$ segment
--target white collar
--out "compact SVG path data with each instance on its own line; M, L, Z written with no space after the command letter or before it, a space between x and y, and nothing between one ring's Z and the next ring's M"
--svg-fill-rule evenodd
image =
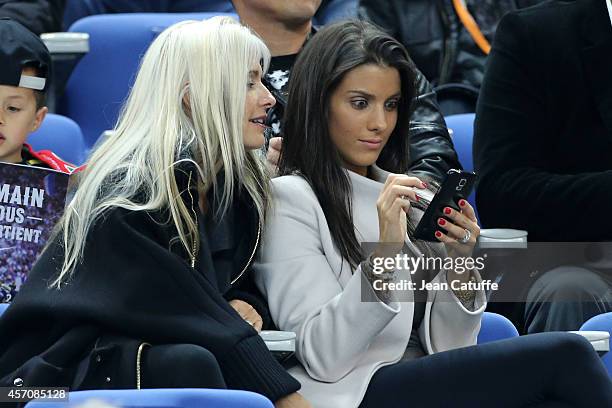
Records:
M612 0L605 0L606 2L607 7L611 24L612 26Z

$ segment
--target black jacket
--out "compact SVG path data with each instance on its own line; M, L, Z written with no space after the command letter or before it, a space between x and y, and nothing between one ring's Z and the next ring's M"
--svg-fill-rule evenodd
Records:
M0 0L0 17L10 17L19 22L37 35L48 32L57 32L62 31L62 22L64 9L66 0Z
M554 1L509 14L501 21L490 58L478 105L474 144L475 168L481 175L476 197L479 215L484 227L502 227L527 229L531 241L595 241L612 239L612 218L608 216L612 196L612 28L604 0L582 0L570 2Z
M235 202L229 216L234 222L201 221L201 242L194 268L191 267L191 256L179 243L169 244L178 233L168 222L168 212L150 212L115 209L108 212L89 232L82 263L77 266L74 275L62 290L48 289L48 283L56 275L63 258L61 245L55 242L42 255L12 304L0 320L0 385L7 386L20 377L26 386L69 386L72 390L104 388L135 388L136 349L143 341L152 344L193 344L205 347L216 357L229 388L255 391L275 400L299 389L299 384L275 360L256 331L237 314L227 301L249 277L248 269L258 242L259 221L251 201L242 195ZM197 190L180 187L187 205L198 203ZM186 178L180 175L180 185L186 186ZM95 360L102 355L101 363Z
M462 168L449 135L444 119L437 105L436 95L426 78L417 69L416 92L417 96L409 127L410 147L409 153L410 157L410 165L409 172L416 174L422 174L439 181L443 180L448 170L452 168L458 169ZM269 81L266 75L263 82L277 100L275 106L268 111L268 122L273 118L283 118L288 96L287 91L289 85L285 84L281 89L275 88ZM312 35L316 34L317 29L313 29ZM274 56L272 63L274 66Z
M451 83L459 83L467 85L476 90L480 87L485 69L486 57L463 26L455 11L451 0L390 0L383 2L376 0L360 0L358 10L360 17L370 20L386 30L406 47L416 65L435 86ZM488 40L492 41L498 22L505 13L543 1L541 0L467 0L466 3L480 29Z

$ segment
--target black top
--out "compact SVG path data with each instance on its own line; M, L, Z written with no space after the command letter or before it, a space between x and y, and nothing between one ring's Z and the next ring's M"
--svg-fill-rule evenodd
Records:
M612 195L612 27L604 0L584 0L571 2L551 1L535 7L507 14L501 21L489 60L488 70L482 86L477 112L474 141L474 163L480 179L476 195L479 216L485 228L514 228L528 230L530 241L608 241L612 239L612 219L608 215Z
M246 197L238 195L226 222L212 222L206 227L209 237L201 231L201 246L196 259L195 268L191 268L191 257L180 243L170 243L178 235L169 220L167 211L146 212L111 209L89 232L82 262L76 268L75 274L60 291L48 288L48 283L55 277L63 259L62 248L57 238L41 256L12 304L0 320L0 386L12 385L15 378L21 378L25 386L69 386L72 390L95 388L135 388L136 348L142 342L157 344L193 344L203 346L214 354L229 388L258 392L273 400L298 390L300 386L275 360L256 331L238 315L228 303L250 278L248 271L239 278L241 272L248 263L255 248L259 222L253 205ZM197 190L184 187L182 197L190 208L197 208ZM98 356L100 349L107 354L102 365L84 369L94 353ZM176 176L180 186L186 186L185 176ZM232 229L242 234L224 235Z
M451 0L390 0L382 2L378 0L359 0L359 15L383 28L400 41L408 50L413 60L429 81L436 86L448 83L461 83L479 89L485 72L486 55L477 45L458 17ZM492 42L498 23L505 13L543 1L544 0L466 0L465 5L486 39Z

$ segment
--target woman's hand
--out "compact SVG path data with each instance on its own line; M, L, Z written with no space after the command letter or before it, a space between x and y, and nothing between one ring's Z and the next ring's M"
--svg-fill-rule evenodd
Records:
M230 301L229 303L247 323L248 323L258 332L262 330L263 321L261 317L253 307L249 304L241 300L235 300Z
M445 216L452 221L439 218L437 222L439 229L435 234L438 239L445 244L449 256L454 258L461 257L469 257L472 253L480 232L473 207L465 200L463 199L459 201L460 212L446 206L443 211ZM465 243L463 239L469 236L469 238Z
M312 408L312 405L299 393L295 392L284 397L276 401L275 408Z
M269 140L269 144L268 148L267 155L266 154L268 168L269 168L273 175L276 175L277 170L282 148L282 137L274 137Z
M377 256L393 256L399 252L404 244L407 231L407 220L406 215L410 207L410 200L419 201L414 187L421 189L426 188L426 184L417 178L401 174L390 174L387 179L377 201L377 207L379 223L379 243L382 245L375 251Z

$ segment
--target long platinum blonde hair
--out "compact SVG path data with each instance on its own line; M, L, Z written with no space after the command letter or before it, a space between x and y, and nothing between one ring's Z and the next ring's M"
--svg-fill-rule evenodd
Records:
M96 148L82 174L77 191L59 224L56 233L63 237L64 261L59 275L52 285L59 288L81 260L89 230L105 211L117 207L135 211L168 209L170 219L176 228L179 240L189 253L194 246L199 246L198 227L193 217L193 209L187 207L181 199L174 172L180 162L188 161L194 164L199 174L199 182L204 191L212 187L221 192L219 208L225 213L233 199L233 193L238 184L251 196L263 223L268 203L269 180L259 152L246 150L243 141L243 128L247 87L250 69L260 64L266 72L271 56L264 43L246 27L227 17L216 17L208 20L180 22L163 31L154 41L144 56L135 82L111 136ZM218 171L225 175L222 187L215 185Z

